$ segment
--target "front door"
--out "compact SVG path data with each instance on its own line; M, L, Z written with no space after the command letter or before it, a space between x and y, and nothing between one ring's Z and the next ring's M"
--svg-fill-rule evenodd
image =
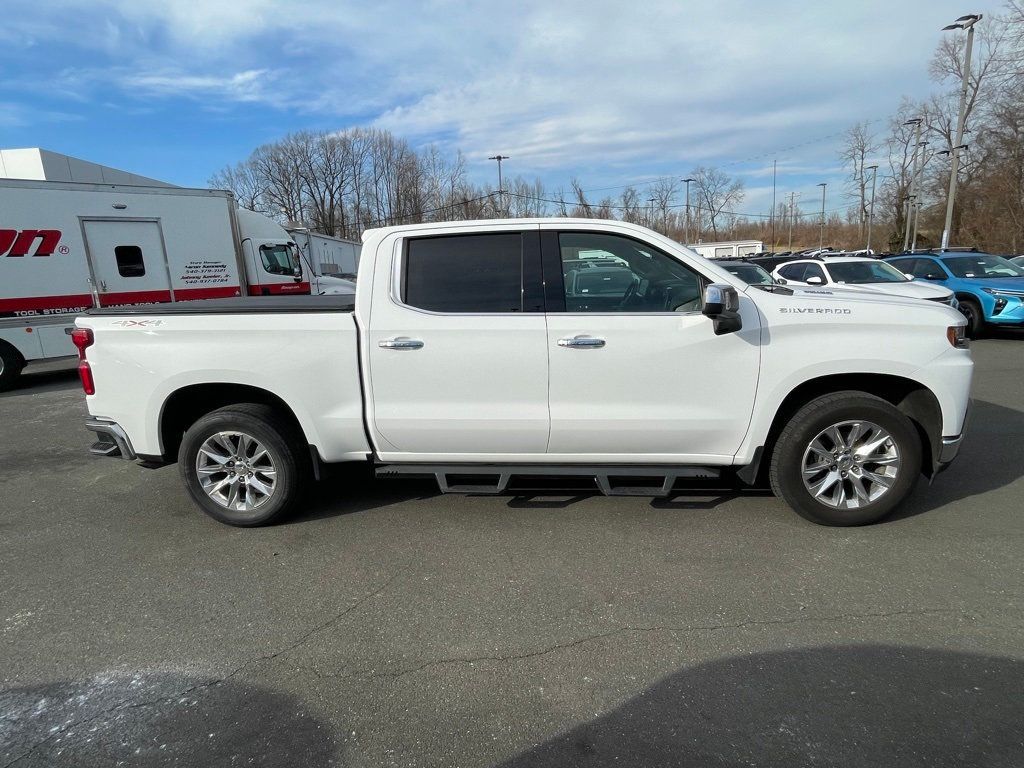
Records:
M548 453L566 457L565 461L676 463L718 462L734 454L744 438L751 417L760 361L760 331L756 308L741 294L742 331L716 337L712 322L701 313L703 285L709 281L697 269L641 240L595 231L543 231L544 275L548 292L548 350L550 357L550 401L551 427Z
M537 227L515 226L505 231L398 239L391 259L381 258L371 284L375 286L367 348L372 424L381 458L387 461L444 459L448 461L502 456L504 461L543 457L548 435L548 358Z
M126 304L168 302L173 300L165 252L159 222L155 220L86 220L82 223L95 291L100 307Z

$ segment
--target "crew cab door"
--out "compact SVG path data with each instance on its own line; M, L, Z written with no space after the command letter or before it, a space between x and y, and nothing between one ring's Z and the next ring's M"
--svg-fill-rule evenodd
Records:
M610 232L543 230L542 235L544 275L548 301L549 402L551 425L548 453L591 462L668 462L691 463L734 455L746 434L753 407L760 361L760 329L757 308L741 293L742 331L715 336L712 321L701 313L703 285L711 281L694 268L646 242Z
M448 461L502 455L506 460L545 454L549 423L547 397L548 357L537 228L519 225L479 233L440 234L423 237L397 237L381 242L374 272L368 334L369 414L380 457L387 461L444 459Z
M168 302L173 300L170 278L160 223L158 219L82 219L81 224L86 245L94 293L100 306Z

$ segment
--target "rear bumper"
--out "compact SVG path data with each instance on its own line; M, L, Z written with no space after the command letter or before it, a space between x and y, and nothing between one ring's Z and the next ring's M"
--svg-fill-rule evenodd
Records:
M137 456L125 431L115 422L107 419L97 418L91 418L86 421L86 428L97 434L97 440L88 448L91 454L99 456L120 458L128 460L135 460Z

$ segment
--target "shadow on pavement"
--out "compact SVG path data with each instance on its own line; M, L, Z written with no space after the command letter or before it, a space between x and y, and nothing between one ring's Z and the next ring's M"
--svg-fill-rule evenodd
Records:
M49 364L44 368L28 368L15 381L12 389L0 393L0 398L6 398L79 388L80 384L77 369L77 363L65 364L61 361L60 367L54 367L58 364Z
M953 465L935 478L931 486L922 477L917 488L904 505L886 520L900 520L1009 485L1024 475L1024 448L1019 439L1024 433L1024 412L981 400L974 400L961 451Z
M228 766L306 766L313 768L335 764L337 750L330 728L310 715L301 702L292 696L231 681L204 681L177 674L156 673L151 675L101 676L92 679L0 691L0 765L33 766Z
M1019 447L1018 437L1024 434L1024 412L975 399L961 455L951 468L938 476L930 488L922 476L916 489L902 507L882 522L906 519L966 498L1008 485L1024 475L1024 447ZM441 493L433 479L376 479L370 465L323 466L321 480L312 492L304 510L282 523L289 524L365 511L406 501L436 497ZM693 481L666 498L645 498L652 508L664 510L693 510L712 509L735 498L746 497L772 498L771 492L763 488L751 488L728 476L717 480ZM500 495L511 509L565 509L600 494L591 485L583 487L579 478L568 479L565 486L515 490ZM998 452L990 450L993 445L1003 446Z
M581 725L502 764L503 768L594 766L692 766L726 768L745 766L899 766L1024 766L1024 696L1024 663L1012 659L893 646L851 646L768 653L717 661L675 673L603 716Z

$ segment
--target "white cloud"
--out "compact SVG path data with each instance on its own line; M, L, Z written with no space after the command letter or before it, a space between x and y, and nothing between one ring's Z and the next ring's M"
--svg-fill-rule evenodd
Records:
M927 63L943 25L961 12L960 0L827 2L724 0L621 2L617 0L524 0L514 3L475 4L448 0L385 0L375 3L268 0L50 0L43 10L28 0L11 0L6 36L24 31L26 40L88 47L110 62L76 73L67 90L81 92L109 83L143 100L184 95L214 107L223 102L255 102L315 115L317 122L373 121L417 142L439 141L463 149L471 160L481 162L496 150L512 156L510 171L591 178L590 184L687 169L697 164L727 164L763 177L766 156L774 151L787 173L808 173L835 165L836 133L860 119L882 117L893 110L903 94L920 95L928 88Z

